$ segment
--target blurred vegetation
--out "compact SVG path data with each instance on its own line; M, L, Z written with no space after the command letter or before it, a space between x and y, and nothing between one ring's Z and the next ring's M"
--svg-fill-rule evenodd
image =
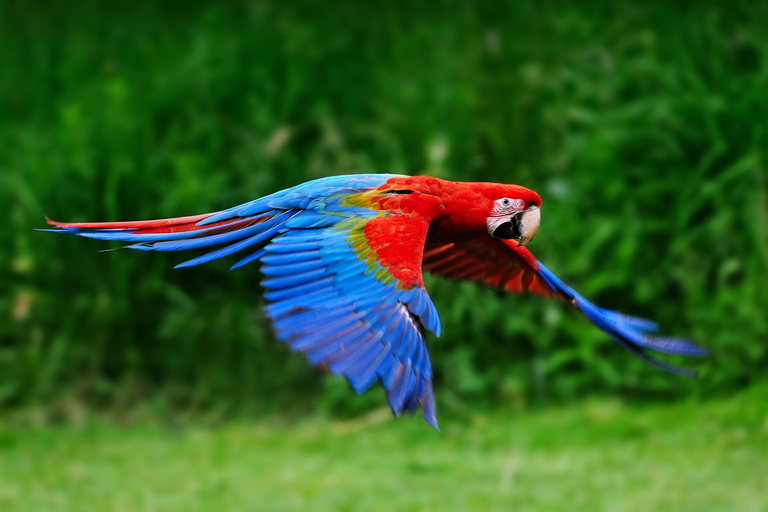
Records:
M600 305L657 320L665 332L694 339L714 351L711 360L675 361L701 369L702 379L688 380L645 366L562 304L431 279L427 283L443 321L443 338L429 340L441 412L494 406L507 409L594 393L652 398L723 394L764 379L768 361L768 32L768 4L748 2L611 2L405 3L278 1L151 3L0 2L0 206L7 215L0 237L0 404L4 410L34 409L47 419L78 417L86 409L142 414L258 415L277 408L299 415L313 407L350 415L384 403L378 389L358 398L340 379L326 378L273 339L262 314L257 267L229 273L226 261L173 272L179 254L97 253L105 244L35 232L47 216L66 221L144 219L215 211L323 175L362 172L428 173L451 179L519 183L541 192L545 223L530 248L556 273Z

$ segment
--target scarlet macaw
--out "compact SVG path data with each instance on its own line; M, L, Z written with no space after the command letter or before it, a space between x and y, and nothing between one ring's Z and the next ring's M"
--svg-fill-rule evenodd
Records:
M650 357L645 349L671 354L697 356L708 353L689 341L651 336L657 324L597 307L560 280L524 247L539 228L541 199L536 192L517 185L454 182L432 177L373 174L328 177L311 181L223 211L187 217L144 221L91 223L48 222L59 229L50 230L96 239L130 242L127 248L148 251L174 251L221 246L175 267L190 267L249 249L250 253L234 264L232 270L255 261L260 261L267 315L277 337L295 351L302 352L312 364L325 366L333 375L343 375L359 394L379 379L395 416L421 407L425 421L437 429L432 383L432 370L425 342L425 330L440 336L439 316L424 286L422 270L451 279L476 281L511 292L530 292L566 300L625 349L648 362L672 372L694 374Z

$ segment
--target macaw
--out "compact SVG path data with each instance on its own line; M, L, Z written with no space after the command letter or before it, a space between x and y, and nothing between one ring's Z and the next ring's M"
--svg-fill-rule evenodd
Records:
M558 278L525 247L539 228L541 197L523 186L476 182L454 182L434 177L379 174L327 176L222 211L186 217L130 222L68 223L47 220L56 231L101 240L128 242L127 248L145 251L174 251L218 247L175 266L188 268L247 250L231 269L258 261L263 278L265 310L277 338L305 356L311 364L325 366L332 374L344 376L357 393L362 393L378 380L385 390L387 400L395 416L421 408L424 421L438 429L432 385L433 372L425 341L427 331L440 337L440 319L423 283L423 271L450 279L474 281L510 292L530 292L567 301L626 350L654 365L684 375L695 373L652 358L645 350L697 357L708 353L690 341L649 335L657 329L653 322L597 307Z

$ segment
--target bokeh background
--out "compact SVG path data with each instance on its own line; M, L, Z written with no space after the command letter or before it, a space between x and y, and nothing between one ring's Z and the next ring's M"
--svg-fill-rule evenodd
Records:
M205 2L84 2L0 2L0 389L0 504L3 510L511 510L768 510L768 2L733 2L365 2L267 1ZM669 360L701 371L696 381L664 373L631 357L564 304L431 279L426 282L443 321L443 338L430 340L442 434L413 419L391 420L380 389L356 397L343 380L327 377L274 340L262 314L257 267L230 272L226 261L174 272L179 254L98 253L109 244L36 232L47 216L64 221L146 219L215 211L320 176L366 172L429 174L449 179L517 183L538 191L543 198L543 225L530 247L547 266L598 304L654 319L666 333L695 339L714 352L709 360Z

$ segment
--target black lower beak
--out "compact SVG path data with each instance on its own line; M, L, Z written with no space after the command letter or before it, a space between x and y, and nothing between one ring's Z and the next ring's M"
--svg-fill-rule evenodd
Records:
M501 224L493 231L492 236L496 238L505 239L515 239L519 240L522 236L522 231L521 220L522 212L516 214L510 218L510 220Z

